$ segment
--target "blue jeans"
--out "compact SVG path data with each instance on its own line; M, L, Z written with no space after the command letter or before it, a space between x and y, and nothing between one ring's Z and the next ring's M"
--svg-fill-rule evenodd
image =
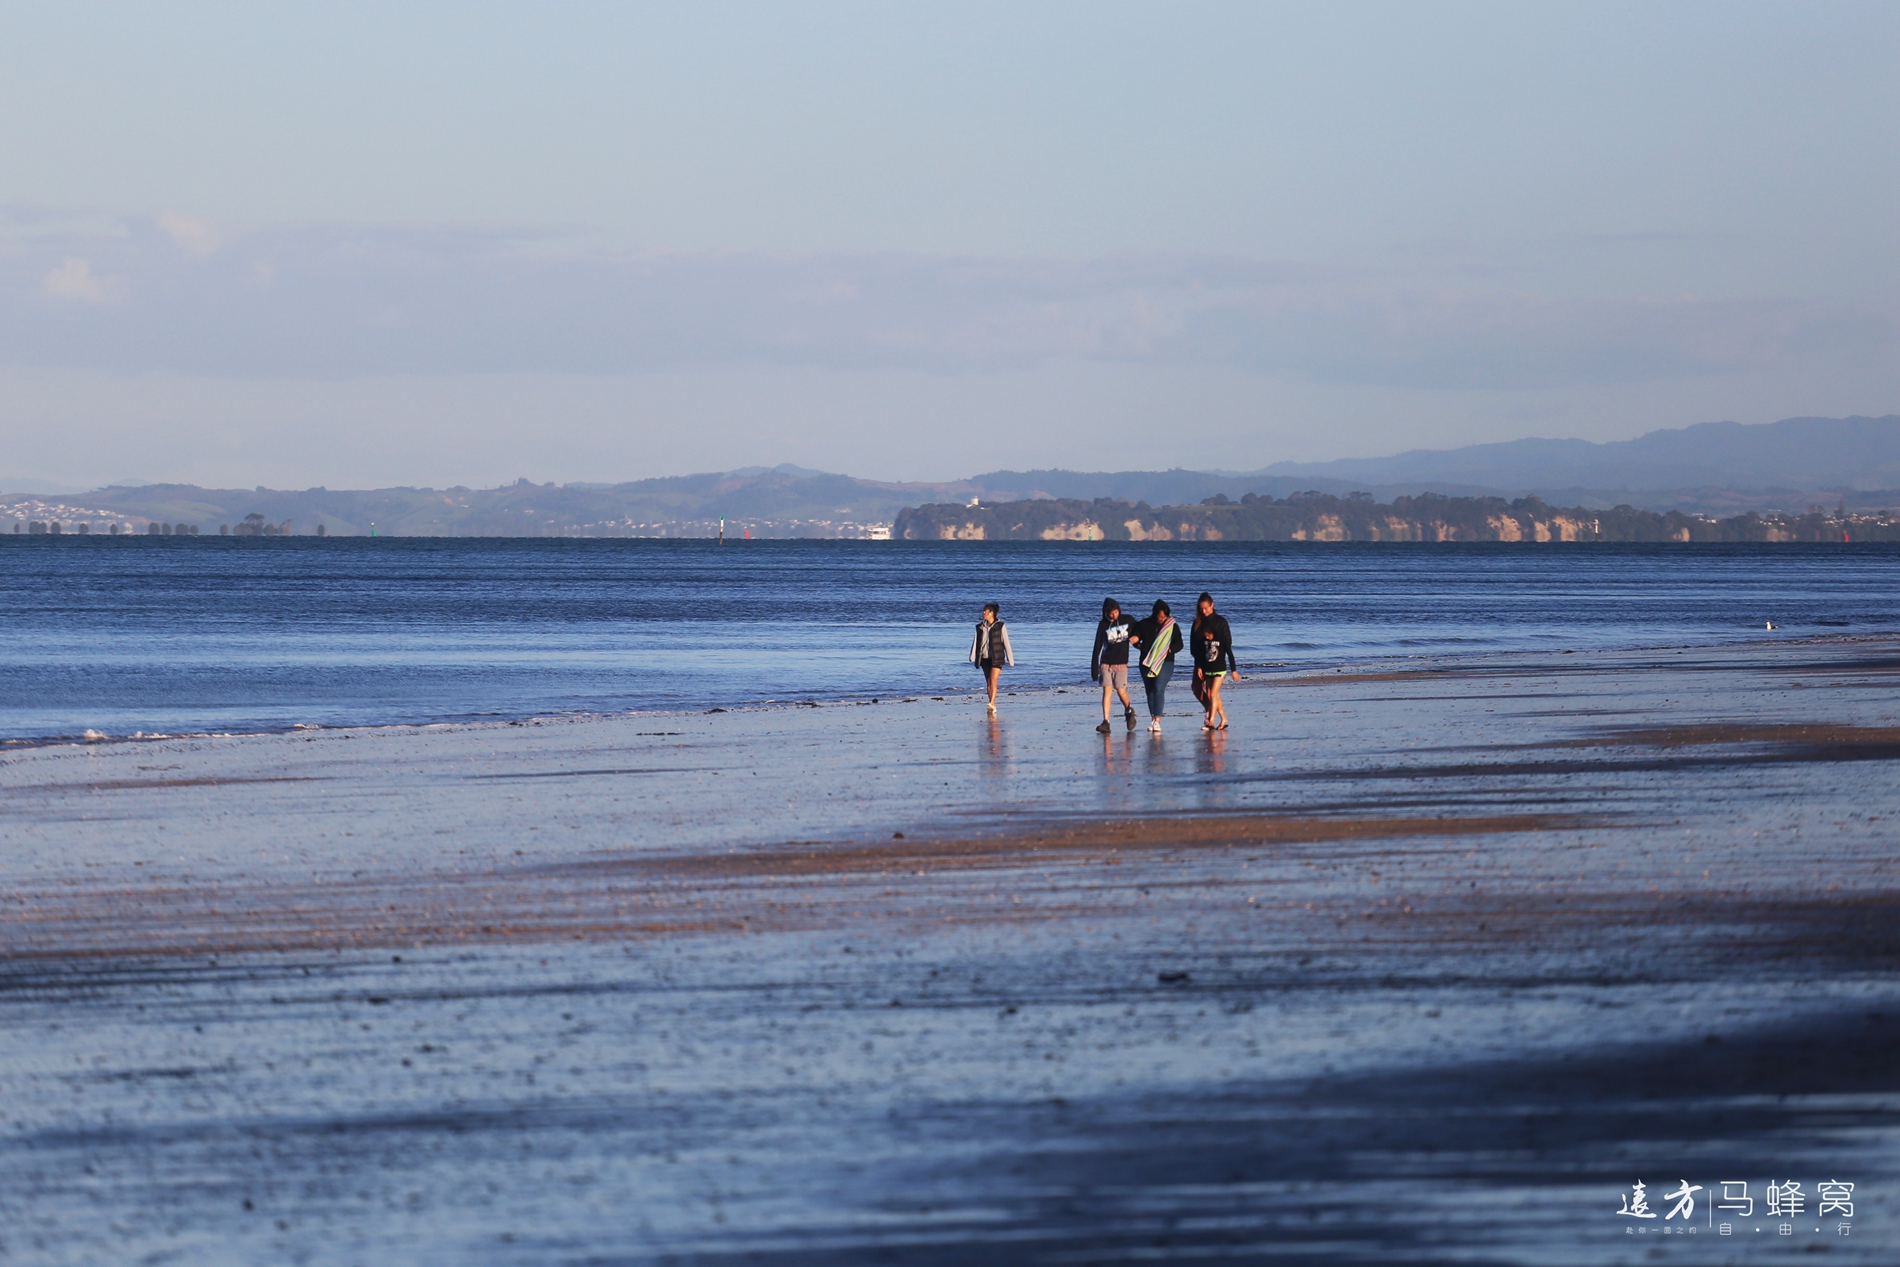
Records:
M1142 681L1146 696L1147 706L1151 718L1157 718L1163 715L1165 710L1165 692L1174 670L1174 662L1171 658L1163 661L1159 673L1152 677L1143 672Z

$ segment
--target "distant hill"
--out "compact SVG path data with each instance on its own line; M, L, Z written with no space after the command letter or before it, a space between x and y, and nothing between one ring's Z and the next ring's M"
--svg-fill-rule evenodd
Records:
M230 490L171 484L113 487L79 494L42 481L23 481L0 500L0 519L28 521L193 524L211 534L254 513L299 535L309 533L406 535L711 536L723 517L729 534L769 537L857 537L882 535L905 507L1105 499L1146 506L1192 506L1216 497L1285 499L1300 493L1369 494L1380 502L1428 493L1475 498L1536 496L1551 505L1606 511L1625 504L1648 510L1724 515L1773 511L1801 514L1814 504L1862 509L1900 506L1900 415L1877 418L1797 418L1760 426L1713 422L1610 443L1534 439L1321 463L1280 463L1255 472L1002 470L945 483L869 481L787 465L616 483L531 484L524 480L496 489Z
M34 477L13 476L0 478L0 493L62 495L85 491L80 488Z
M923 501L966 500L975 494L968 482L897 484L784 468L754 468L746 473L713 473L612 484L532 484L525 480L495 489L397 487L372 490L211 489L181 484L115 486L79 494L0 497L0 518L70 524L128 523L142 533L149 523L192 525L211 535L256 513L274 527L288 523L291 534L378 535L489 536L711 536L725 518L729 534L769 537L857 537L883 535L901 507Z
M972 478L985 501L1106 497L1153 505L1192 504L1216 495L1283 498L1307 490L1340 495L1364 491L1382 499L1428 492L1470 497L1537 495L1549 503L1603 509L1626 503L1650 509L1734 514L1754 510L1804 510L1810 503L1844 501L1851 507L1900 505L1900 414L1876 418L1796 418L1752 427L1725 421L1651 432L1630 442L1528 439L1443 450L1416 450L1380 458L1275 464L1254 472L1079 472L1062 470L996 471Z
M1445 450L1415 450L1384 458L1274 464L1258 475L1352 481L1381 485L1449 482L1523 492L1564 489L1635 491L1707 489L1781 489L1835 492L1900 488L1900 414L1881 417L1793 418L1762 426L1720 422L1654 431L1632 440L1600 443L1577 440L1528 439Z

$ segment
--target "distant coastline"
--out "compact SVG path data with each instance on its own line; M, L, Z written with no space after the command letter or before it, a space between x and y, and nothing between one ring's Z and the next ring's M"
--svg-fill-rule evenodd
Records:
M222 489L183 484L114 485L72 495L18 488L0 495L0 532L30 533L36 521L49 533L177 535L180 524L207 534L330 536L714 538L806 538L877 540L895 536L959 539L1534 540L1678 541L1883 540L1900 504L1900 414L1876 418L1795 418L1768 425L1704 424L1610 444L1535 439L1318 464L1280 463L1256 472L1004 470L943 482L879 482L785 465L612 483L534 484L524 479L496 488ZM998 507L1038 502L1052 505L1009 514L1006 524L990 513ZM1344 507L1301 517L1328 494ZM1110 501L1130 508L1117 519L1093 509ZM985 513L958 518L972 504Z
M1606 510L1550 507L1537 498L1455 497L1427 494L1380 503L1368 496L1303 493L1280 499L1250 494L1237 502L1220 495L1195 505L1154 508L1115 499L1042 499L985 505L925 505L900 511L891 534L898 540L981 541L1143 541L1669 543L1712 542L1900 542L1900 515L1888 511L1860 513L1814 507L1803 515L1749 513L1724 519L1672 511L1662 513L1621 506Z

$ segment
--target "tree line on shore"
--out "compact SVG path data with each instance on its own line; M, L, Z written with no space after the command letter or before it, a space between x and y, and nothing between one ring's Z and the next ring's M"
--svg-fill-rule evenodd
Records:
M1043 499L980 505L933 504L907 508L899 512L891 535L900 540L1308 541L1331 542L1773 542L1900 541L1900 517L1888 512L1857 514L1812 507L1804 514L1749 513L1723 519L1620 505L1608 510L1550 507L1535 496L1516 499L1419 494L1378 503L1368 494L1336 495L1313 492L1279 498L1250 494L1236 501L1219 494L1195 505L1156 507L1114 499Z

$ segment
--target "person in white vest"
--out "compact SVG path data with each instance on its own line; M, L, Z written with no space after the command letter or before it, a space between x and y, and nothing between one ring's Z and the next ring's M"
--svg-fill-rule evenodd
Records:
M1008 634L997 603L989 602L983 606L981 620L977 623L969 660L984 673L988 699L988 711L995 712L1000 669L1014 665Z

